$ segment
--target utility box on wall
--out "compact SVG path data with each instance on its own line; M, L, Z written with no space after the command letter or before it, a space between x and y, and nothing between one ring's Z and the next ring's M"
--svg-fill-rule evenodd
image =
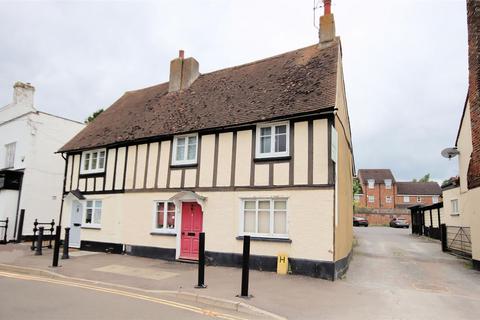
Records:
M288 270L288 258L287 254L285 254L279 253L277 259L277 274L287 274Z

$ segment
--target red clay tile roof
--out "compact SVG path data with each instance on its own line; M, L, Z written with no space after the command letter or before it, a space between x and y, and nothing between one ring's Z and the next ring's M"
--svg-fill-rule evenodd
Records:
M397 182L397 194L402 195L441 195L442 191L438 183L434 182Z
M384 183L385 178L386 179L391 179L393 184L395 181L394 177L390 169L359 169L358 172L358 177L360 180L361 184L366 184L368 179L374 179L376 184L379 183Z
M288 117L299 114L310 113L334 107L336 98L337 65L339 50L339 42L335 41L331 46L321 49L316 45L311 46L255 62L202 75L185 91L168 93L168 82L143 89L127 92L118 100L58 151L74 151L161 136L233 126Z

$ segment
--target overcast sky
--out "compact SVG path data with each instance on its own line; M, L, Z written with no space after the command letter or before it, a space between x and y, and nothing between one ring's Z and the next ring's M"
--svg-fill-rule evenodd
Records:
M318 41L318 31L314 25L312 0L174 1L87 1L25 2L0 0L0 107L12 100L12 86L15 81L31 82L36 88L36 106L42 111L82 121L95 110L109 106L125 92L168 81L169 62L182 49L199 61L203 73L260 59L313 44ZM357 168L391 168L397 180L409 180L430 173L434 179L442 180L457 173L457 160L446 160L439 155L441 150L454 144L467 91L467 33L465 0L332 0L337 32L342 40L345 79ZM320 12L319 8L315 19L316 25Z

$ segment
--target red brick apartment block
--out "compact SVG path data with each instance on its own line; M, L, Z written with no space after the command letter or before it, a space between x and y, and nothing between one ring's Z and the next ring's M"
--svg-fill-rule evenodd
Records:
M468 174L468 188L475 188L480 186L480 91L479 93L480 85L479 86L480 78L480 1L476 0L467 0L467 21L468 25L469 69L469 92L468 97L470 105L471 124L472 132L472 139L473 149L469 165Z

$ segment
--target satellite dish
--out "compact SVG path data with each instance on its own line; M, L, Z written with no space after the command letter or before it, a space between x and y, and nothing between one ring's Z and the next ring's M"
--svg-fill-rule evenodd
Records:
M450 159L456 156L460 153L457 149L458 148L452 147L454 148L447 148L441 151L441 155L446 158Z

